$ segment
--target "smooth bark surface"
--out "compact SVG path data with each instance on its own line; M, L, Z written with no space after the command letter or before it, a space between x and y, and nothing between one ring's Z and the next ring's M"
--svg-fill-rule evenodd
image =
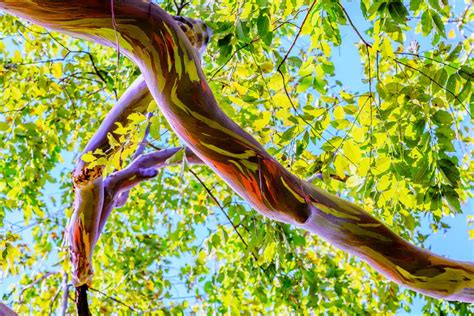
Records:
M0 0L0 8L14 15L20 16L49 28L111 46L119 39L120 49L138 65L148 88L172 128L196 155L257 210L264 215L273 219L298 226L322 236L336 246L360 257L391 280L424 294L439 298L469 302L474 302L474 265L447 259L415 246L405 241L368 213L359 207L324 191L294 176L265 151L257 141L236 124L219 108L200 67L196 53L183 33L170 16L157 5L141 0L116 1L113 6L115 21L112 21L111 2L94 0L77 1L10 1ZM75 216L71 224L78 229L73 235L82 236L82 240L72 240L72 260L87 260L80 267L84 271L75 271L75 282L76 286L90 282L92 272L90 267L91 253L99 233L99 226L104 198L103 182L100 168L88 169L84 164L73 173L76 190ZM148 92L143 91L128 94L127 100Z

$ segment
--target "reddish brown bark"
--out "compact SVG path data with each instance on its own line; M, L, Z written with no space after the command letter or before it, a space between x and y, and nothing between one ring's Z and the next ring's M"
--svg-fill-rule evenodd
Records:
M12 1L0 0L0 8L15 15L24 17L43 26L114 47L118 36L121 50L137 64L142 72L147 86L172 128L195 154L262 214L276 220L293 224L320 235L335 245L360 257L391 280L409 287L414 290L435 297L470 302L474 302L474 265L447 259L417 247L403 240L379 221L359 207L315 187L291 174L266 152L258 142L224 114L217 104L200 68L197 56L185 36L169 15L156 5L142 0L125 0L114 2L114 24L112 23L110 1L88 0L63 1L59 6L58 1ZM83 230L79 235L89 238L98 234L98 220L101 210L97 205L101 204L103 193L100 173L85 172L86 167L76 169L75 180L87 189L75 200L88 207L81 210L91 220L84 227L84 221L77 220L72 223ZM75 283L79 285L90 280L89 270L83 275L76 271L80 277ZM90 264L90 249L78 248ZM93 246L96 238L92 238L89 247Z

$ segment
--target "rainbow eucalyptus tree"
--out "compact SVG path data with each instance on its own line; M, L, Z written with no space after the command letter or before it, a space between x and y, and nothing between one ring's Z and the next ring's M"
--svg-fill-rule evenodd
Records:
M102 1L98 0L37 1L0 0L0 8L9 14L20 17L49 29L114 48L138 65L141 75L123 94L85 147L72 173L74 196L73 214L66 229L72 268L72 281L77 293L76 304L80 314L89 314L86 293L92 282L94 249L112 210L127 203L130 189L142 182L155 178L161 168L185 163L189 165L206 165L258 212L273 220L289 224L320 236L333 245L361 259L391 281L431 297L464 302L474 302L474 264L445 258L407 242L363 208L326 191L290 172L251 135L230 118L219 106L201 67L199 52L193 47L192 35L180 28L179 21L155 3L145 0ZM171 129L186 146L144 152L149 126L137 148L131 161L120 169L105 173L104 159L94 159L93 154L101 153L106 160L122 149L114 144L119 140L109 137L118 126L124 126L132 113L140 113L150 118L149 103L154 100ZM321 11L321 4L314 2L305 7L308 12ZM284 55L277 69L285 83L282 67L290 56ZM375 49L372 44L366 43L362 49ZM341 5L338 12L346 12Z

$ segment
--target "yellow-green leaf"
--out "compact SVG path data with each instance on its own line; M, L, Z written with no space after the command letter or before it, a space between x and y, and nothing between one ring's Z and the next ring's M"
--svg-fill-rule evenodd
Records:
M54 77L58 79L62 78L63 71L62 70L62 63L58 62L52 65L52 73Z
M96 159L92 153L90 152L88 152L83 155L82 155L81 159L85 162L88 163L92 162Z
M334 118L337 119L343 119L345 115L344 110L342 106L337 106L334 111Z

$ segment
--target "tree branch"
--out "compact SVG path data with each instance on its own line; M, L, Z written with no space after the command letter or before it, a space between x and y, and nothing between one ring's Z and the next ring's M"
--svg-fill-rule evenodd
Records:
M183 0L179 1L181 2L179 3L175 0L173 0L174 6L175 4L176 12L176 16L180 16L182 11L184 8L185 7L190 4L190 3Z
M337 2L338 5L341 9L349 22L349 23L360 39L364 44L367 47L372 47L372 45L363 38L363 37L352 21L348 13L345 9L340 3L341 2Z
M444 90L454 97L460 104L468 114L472 118L471 114L467 108L464 104L455 93L450 90L439 83L431 77L424 72L419 69L418 69L400 61L401 60L399 60L395 58L393 60L398 64L402 65L410 69L419 73L430 80L432 82L436 85Z
M59 273L60 272L56 271L54 272L49 272L40 277L34 281L23 288L19 294L19 299L18 303L21 304L23 304L22 295L26 290L32 287L38 283L50 277Z
M192 170L189 170L192 174L198 181L202 186L208 194L214 201L225 216L228 221L231 225L238 236L246 248L248 248L248 244L247 243L238 230L236 225L234 224L229 216L219 201L196 173ZM257 261L259 259L257 258L256 258L254 253L252 251L252 254Z
M131 306L126 304L123 302L113 297L108 295L101 291L91 287L89 290L96 292L100 294L108 299L109 299L126 307L130 310L135 312L139 312Z
M284 57L280 62L278 66L277 67L277 71L280 72L280 69L288 57L293 48L297 41L299 37L300 36L304 25L311 12L312 8L313 8L317 1L313 1L306 14L302 22L294 39Z
M181 151L185 151L183 158L186 158L187 162L191 164L202 164L202 160L188 149L182 148L176 148L167 149L147 154L142 154L133 161L124 169L113 173L106 178L104 182L104 188L105 196L99 224L99 236L102 231L105 224L110 213L117 205L117 200L122 192L126 192L143 181L153 178L158 174L158 169L169 166L182 164L182 160L177 160L170 162L168 160Z
M69 293L68 274L67 272L64 272L63 275L62 289L63 293L62 297L60 313L61 316L65 316L67 312L68 303Z

